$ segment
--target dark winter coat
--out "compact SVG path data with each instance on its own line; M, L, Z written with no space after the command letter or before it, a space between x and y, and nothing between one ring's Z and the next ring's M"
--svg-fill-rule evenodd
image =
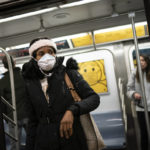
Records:
M85 138L84 133L79 120L79 116L83 114L87 113L95 109L99 104L99 97L89 86L82 77L77 71L78 67L76 62L72 59L68 60L66 68L62 64L64 58L57 58L57 63L52 71L53 73L51 77L48 77L48 90L47 90L49 97L50 103L48 104L45 97L41 87L40 80L38 80L43 78L43 74L39 70L36 61L32 59L27 63L23 67L23 75L25 79L26 83L28 98L29 127L28 129L27 136L26 149L29 150L87 150L87 147ZM73 131L73 135L68 139L60 138L59 129L60 122L66 110L70 110L73 112L74 116ZM74 102L69 90L64 79L65 71L68 74L75 87L76 90L82 99L82 102Z
M27 117L26 108L25 110L26 106L25 108L26 99L25 101L26 97L25 86L23 77L22 77L20 68L16 67L13 69L14 77L14 82L15 90L16 102L17 118L19 120L23 119ZM1 79L0 80L0 92L1 96L2 96L11 104L12 104L11 89L10 80L9 71L8 71L4 73L4 77ZM4 113L8 115L8 116L12 118L12 110L7 107L7 108Z

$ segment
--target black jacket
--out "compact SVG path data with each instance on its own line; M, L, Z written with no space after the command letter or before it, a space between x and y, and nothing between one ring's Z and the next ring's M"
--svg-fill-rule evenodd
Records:
M27 134L27 143L26 150L52 150L59 149L68 144L64 150L71 150L69 149L76 150L87 150L87 147L83 131L79 119L79 115L87 113L95 109L99 104L99 97L89 86L82 77L77 71L78 67L76 61L72 59L68 60L66 68L62 64L64 58L57 58L57 62L52 72L53 73L51 77L48 77L48 88L47 92L49 96L50 102L48 105L41 87L40 80L44 77L39 70L36 61L32 59L27 63L23 67L23 75L25 79L26 83L28 99L29 126ZM62 118L66 110L70 110L74 113L73 136L68 140L59 137L59 125ZM82 102L74 102L69 90L64 79L65 71L68 74L75 87L76 90L82 99ZM49 118L49 121L46 119Z
M16 67L13 69L14 77L15 92L16 100L16 105L17 115L17 119L19 120L23 119L27 117L26 108L25 110L26 106L25 108L26 99L25 101L26 97L25 86L23 77L22 77L20 68ZM0 80L0 92L1 96L2 96L11 104L12 104L11 89L10 80L9 71L8 71L4 73L4 77ZM12 118L12 110L7 107L7 108L4 113L5 113L10 117Z

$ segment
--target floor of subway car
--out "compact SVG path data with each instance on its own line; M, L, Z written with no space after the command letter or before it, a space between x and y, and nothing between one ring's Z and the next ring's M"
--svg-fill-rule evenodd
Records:
M126 148L122 148L120 149L101 149L104 150L129 150Z
M21 146L20 149L21 150L25 150L25 146Z

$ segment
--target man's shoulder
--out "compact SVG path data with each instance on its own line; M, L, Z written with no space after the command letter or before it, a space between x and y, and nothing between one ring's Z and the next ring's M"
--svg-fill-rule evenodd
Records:
M7 83L9 82L9 78L8 77L10 76L4 75L0 80L0 90L1 90L8 85Z
M21 69L19 67L15 67L13 70L13 72L17 74L21 74Z

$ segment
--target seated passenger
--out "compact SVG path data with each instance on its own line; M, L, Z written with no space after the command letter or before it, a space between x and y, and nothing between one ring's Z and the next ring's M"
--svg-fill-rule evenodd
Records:
M21 142L22 128L26 129L25 130L26 132L27 122L27 116L25 107L26 99L25 86L23 78L21 74L21 70L19 67L15 67L15 62L12 57L10 57L11 59L13 69L14 77L15 94L16 100L17 119L18 121L18 132L19 144L21 144ZM11 91L10 78L9 74L7 58L5 56L2 60L2 62L4 66L8 71L7 71L3 74L3 78L1 79L0 80L0 92L1 96L5 98L11 105L12 103L12 98ZM13 116L13 112L8 106L4 113L13 120L14 120ZM14 125L12 125L9 121L9 130L10 134L14 135ZM11 139L10 141L11 143L11 150L16 150L16 148L15 141ZM5 107L6 109L6 106Z
M136 69L131 75L128 82L127 87L127 95L130 99L134 99L135 103L137 104L136 107L137 114L138 118L139 126L140 126L141 138L141 142L142 150L148 150L148 139L146 123L145 118L144 107L142 97L142 92L140 84L139 79L138 69ZM140 54L141 69L142 69L144 85L145 89L146 98L148 106L149 118L150 120L150 61L148 57L149 56L141 55Z
M80 115L87 113L93 110L98 107L99 103L99 97L89 86L78 72L77 69L78 69L77 62L71 58L67 62L67 67L62 65L64 58L62 57L56 57L56 53L57 49L55 43L47 38L40 38L32 41L29 48L29 52L32 58L28 63L24 64L23 69L23 75L25 79L26 83L28 99L29 127L28 125L27 135L26 150L88 150L84 133L80 123ZM66 71L74 85L76 90L83 100L79 102L75 102L71 94L69 89L66 84L66 83L64 78Z

